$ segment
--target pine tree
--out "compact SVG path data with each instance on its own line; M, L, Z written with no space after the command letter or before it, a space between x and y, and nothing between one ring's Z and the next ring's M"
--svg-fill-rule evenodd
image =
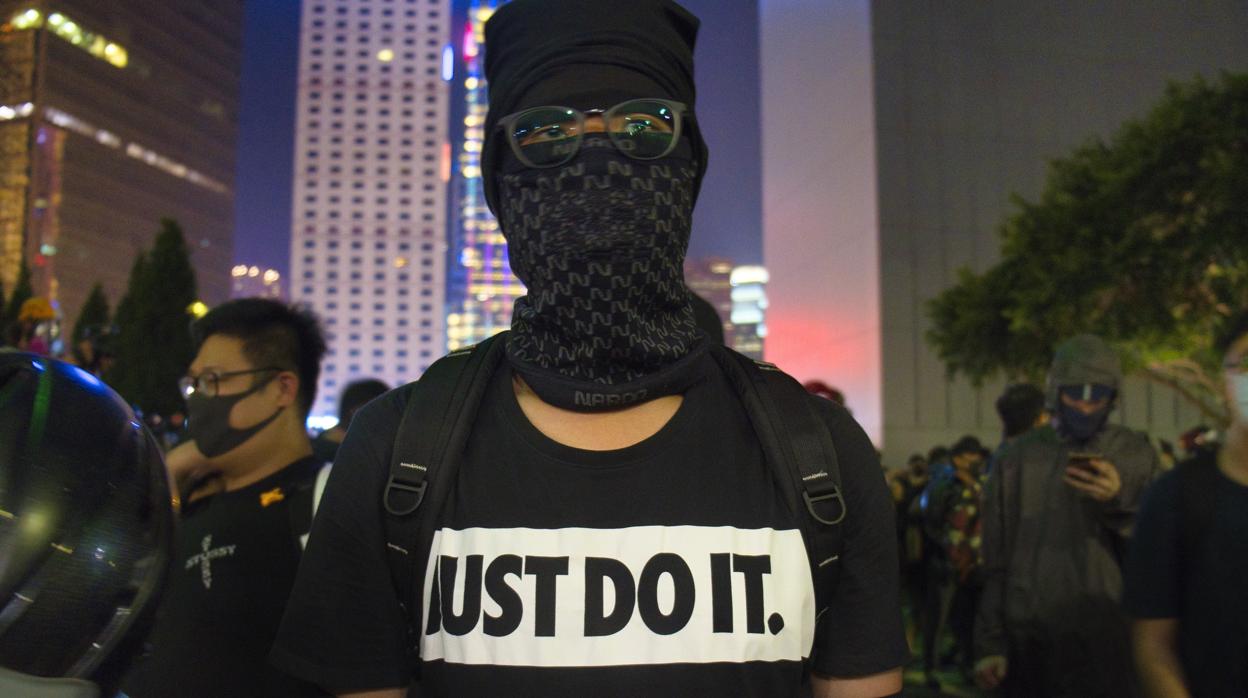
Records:
M116 390L147 413L168 416L185 408L176 384L193 358L189 324L188 308L197 298L197 284L180 226L173 219L163 219L152 250L136 257L125 296L118 305L115 321L119 331L116 361L107 378Z
M81 354L80 343L89 336L97 336L106 328L110 321L110 311L108 302L101 284L96 282L80 311L72 330L71 343L73 354L80 364L86 363L86 357Z
M141 250L135 257L129 276L126 291L118 305L114 317L114 323L118 329L115 361L104 377L107 382L132 404L147 409L142 403L142 379L146 328L142 323L147 310L142 307L149 295L145 288L148 280L147 267L147 252Z
M146 347L150 355L144 375L146 379L144 390L152 410L166 417L185 408L176 385L195 356L190 335L188 308L198 299L197 283L181 228L175 220L166 218L161 221L161 229L157 236L147 264L149 302L148 327Z
M14 288L5 305L2 316L4 321L1 327L3 340L7 342L13 326L17 322L22 304L33 296L33 290L30 270L24 260L20 267L18 278Z

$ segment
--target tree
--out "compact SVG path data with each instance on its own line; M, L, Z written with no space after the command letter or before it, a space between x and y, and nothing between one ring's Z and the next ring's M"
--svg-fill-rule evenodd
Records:
M0 326L0 341L8 341L12 327L17 323L21 307L25 302L33 296L33 290L30 269L23 259L19 269L19 274L13 290L6 303L2 315L4 322Z
M101 284L96 282L84 303L74 324L71 336L71 347L74 355L81 365L86 362L86 357L82 356L79 347L80 343L89 336L98 337L101 333L110 323L110 311L108 302Z
M1108 141L1095 139L1051 164L1045 187L1036 203L1014 196L1015 211L1001 225L1002 261L982 273L962 269L956 284L930 301L927 310L933 326L927 337L953 376L961 372L977 384L994 375L1035 378L1044 374L1056 343L1078 332L1096 332L1118 347L1128 369L1174 389L1213 421L1224 422L1227 415L1219 379L1221 359L1212 348L1231 315L1248 304L1248 74L1225 74L1218 80L1170 84L1161 100L1145 117L1126 122Z
M151 251L136 256L125 295L118 306L115 320L119 333L116 361L107 379L123 396L146 412L167 416L184 408L176 385L194 356L189 329L188 307L196 300L198 287L180 226L173 219L163 219Z
M115 361L104 377L109 384L132 404L141 404L143 389L142 373L144 369L142 362L145 352L144 326L143 319L148 310L144 307L150 295L148 291L147 252L140 250L136 255L129 274L126 291L118 305L114 317L114 323L118 329Z

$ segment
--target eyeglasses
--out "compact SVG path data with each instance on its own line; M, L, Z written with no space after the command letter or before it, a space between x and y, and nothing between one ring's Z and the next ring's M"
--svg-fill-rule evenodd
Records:
M206 372L196 376L186 376L180 379L178 384L180 391L185 399L195 394L199 394L205 397L215 397L219 395L219 385L222 380L237 376L267 372L279 372L285 369L277 367L267 367L263 368L226 372Z
M579 110L560 106L544 106L527 109L504 117L498 125L505 133L513 151L522 163L533 168L546 168L561 165L571 160L579 150L586 130L586 118L601 115L606 133L616 148L628 157L639 160L651 160L661 158L671 153L679 142L682 121L687 109L685 104L668 100L647 98L627 101L606 109Z

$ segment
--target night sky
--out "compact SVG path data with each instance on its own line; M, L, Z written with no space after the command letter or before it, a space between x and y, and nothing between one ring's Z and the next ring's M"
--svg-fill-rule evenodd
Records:
M690 257L725 256L741 264L762 262L757 0L682 0L682 4L702 19L696 60L699 95L697 117L710 147L710 168L696 210ZM285 275L288 269L291 191L299 17L299 0L247 0L245 7L244 51L240 101L234 253L235 262L276 268Z

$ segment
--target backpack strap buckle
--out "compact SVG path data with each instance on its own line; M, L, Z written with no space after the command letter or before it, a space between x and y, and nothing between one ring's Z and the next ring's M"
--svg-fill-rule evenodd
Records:
M406 516L417 510L422 503L429 483L423 480L414 484L400 481L397 477L392 477L388 482L384 491L383 500L386 511L394 516ZM401 504L396 502L394 496L396 492L401 493L399 497L408 496L412 498L409 504Z
M833 526L840 524L845 518L847 509L842 492L838 484L824 471L819 471L802 477L802 496L811 517L824 525ZM817 505L826 502L835 502L837 506L835 517L828 518L820 514Z

